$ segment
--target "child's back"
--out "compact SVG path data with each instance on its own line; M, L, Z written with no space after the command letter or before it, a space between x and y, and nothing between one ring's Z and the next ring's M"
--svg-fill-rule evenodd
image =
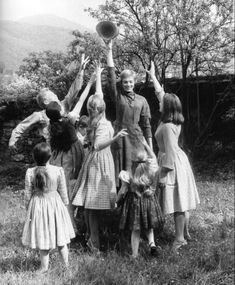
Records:
M41 250L47 250L55 248L58 246L62 246L70 243L70 239L75 236L69 215L66 206L68 203L68 198L64 172L61 167L53 166L48 164L45 166L38 166L28 169L26 173L25 184L26 198L30 200L22 239L23 244L32 248L38 248ZM34 181L36 170L44 170L47 177L47 186L43 191L36 189Z

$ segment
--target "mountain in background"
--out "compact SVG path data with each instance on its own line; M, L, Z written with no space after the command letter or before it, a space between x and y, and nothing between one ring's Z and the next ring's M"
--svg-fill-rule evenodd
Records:
M5 70L11 70L16 71L22 63L22 60L31 52L38 52L46 50L50 50L54 52L65 52L69 43L73 40L72 31L74 30L78 30L83 33L85 31L91 32L90 30L83 26L72 22L63 18L52 15L35 15L37 16L26 17L16 21L0 21L0 62L3 62L5 66Z
M20 19L16 22L23 23L39 26L49 26L53 27L62 28L70 30L78 30L83 33L84 32L86 31L91 32L91 30L80 24L75 23L71 21L61 17L49 14L46 14L42 15L38 15L26 17Z

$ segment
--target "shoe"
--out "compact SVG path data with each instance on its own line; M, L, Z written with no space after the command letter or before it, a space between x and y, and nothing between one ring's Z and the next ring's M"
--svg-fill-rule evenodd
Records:
M151 256L155 257L159 256L159 252L161 251L161 247L159 246L157 246L153 243L152 243L148 246L150 246L150 252Z
M175 253L176 252L183 246L187 245L187 241L186 240L180 241L175 240L173 243L172 249Z

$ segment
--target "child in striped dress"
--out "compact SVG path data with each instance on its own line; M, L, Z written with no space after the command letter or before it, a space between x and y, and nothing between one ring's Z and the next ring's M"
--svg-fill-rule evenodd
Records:
M48 163L51 155L51 151L50 146L46 143L40 143L34 147L33 156L37 166L27 170L25 180L25 191L27 203L27 213L22 238L23 245L28 246L33 249L40 249L40 254L41 266L40 271L44 272L48 270L49 260L49 250L57 247L66 266L68 265L68 250L67 245L75 235L69 213L66 206L69 203L68 198L66 184L65 175L62 167L53 166Z

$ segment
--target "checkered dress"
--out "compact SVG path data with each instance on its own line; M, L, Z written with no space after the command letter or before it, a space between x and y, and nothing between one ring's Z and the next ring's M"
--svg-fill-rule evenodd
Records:
M114 131L110 122L103 117L99 122L96 130L95 131L94 143L92 148L85 158L83 165L73 191L75 197L72 204L78 206L83 206L87 209L97 209L102 210L111 208L111 199L115 197L116 191L114 164L112 154L109 146L103 149L99 150L99 145L112 139Z

